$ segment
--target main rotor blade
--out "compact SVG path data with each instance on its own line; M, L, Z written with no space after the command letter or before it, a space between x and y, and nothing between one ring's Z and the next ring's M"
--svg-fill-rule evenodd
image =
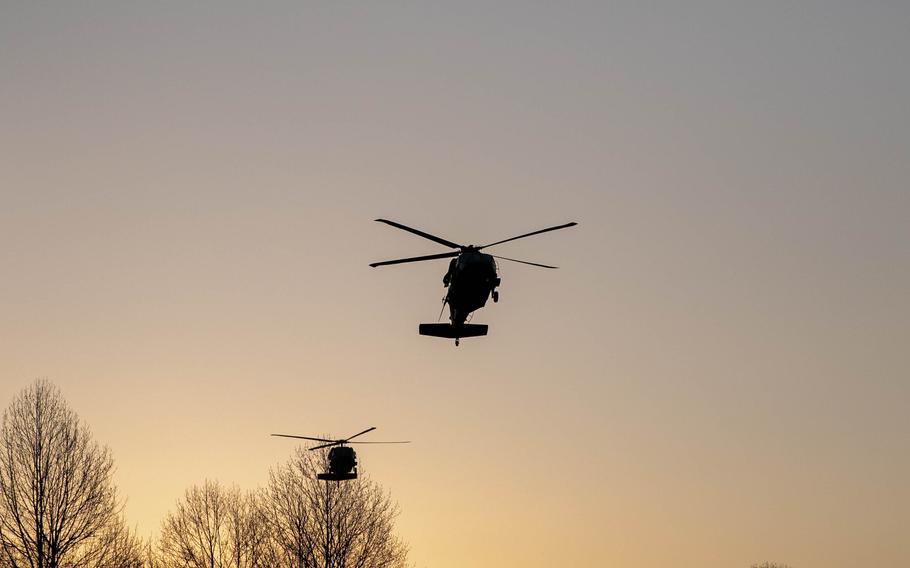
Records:
M343 441L336 441L331 443L325 444L310 448L308 449L311 451L317 450L329 447L340 445Z
M282 434L271 434L271 436L282 437L301 439L316 441L327 442L334 442L334 440L330 440L319 438L294 435Z
M345 440L346 442L354 438L371 431L376 429L376 427L371 427L367 429L350 437Z
M442 253L433 255L406 258L372 263L368 266L375 267L389 265L438 259L455 257L462 253L453 251L453 252Z
M361 441L357 442L348 442L351 444L400 444L411 443L411 441Z
M547 232L578 225L575 221L569 223L547 228L540 230L517 236L492 243L475 248L478 250L489 247L511 241Z
M384 219L375 219L375 221L384 223L389 225L412 233L451 248L462 248L462 246L452 242L430 234L401 224L396 222Z
M490 255L495 258L525 264L545 268L552 269L556 269L559 267L524 261L505 257L494 255Z

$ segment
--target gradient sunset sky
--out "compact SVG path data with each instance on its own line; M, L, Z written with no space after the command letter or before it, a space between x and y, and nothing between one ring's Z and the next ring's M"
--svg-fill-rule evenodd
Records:
M910 566L910 73L910 3L830 2L77 2L0 4L0 407L37 377L49 378L114 454L128 521L149 537L187 486L211 478L253 489L293 451L293 441L268 437L270 432L347 435L375 425L374 439L411 439L411 445L359 448L363 471L390 491L402 509L397 527L417 567L736 567L771 559L798 567ZM417 325L438 317L446 261L370 269L368 262L444 251L430 242L372 221L389 218L458 242L480 244L572 220L580 226L496 247L498 254L562 267L553 271L502 262L501 301L476 313L474 322L490 324L489 337L452 342L417 335Z

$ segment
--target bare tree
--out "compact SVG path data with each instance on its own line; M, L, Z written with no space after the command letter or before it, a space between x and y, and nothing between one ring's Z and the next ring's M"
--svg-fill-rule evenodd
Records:
M58 568L78 564L82 566L96 565L107 548L97 542L118 519L119 508L112 478L113 462L109 450L93 441L89 430L68 406L56 388L48 381L38 380L19 394L4 412L0 434L0 553L9 568Z
M165 565L160 551L153 543L151 539L144 543L144 546L142 554L143 561L142 568L164 568Z
M163 523L160 544L160 562L166 567L195 568L256 568L270 564L269 548L270 544L265 520L254 493L243 493L236 487L226 489L215 481L206 481L203 485L189 488L173 513L169 513Z
M328 451L312 452L299 447L293 458L286 464L271 471L268 488L264 492L265 506L278 556L276 565L292 568L398 568L406 565L407 547L393 535L394 521L399 511L387 494L376 484L364 478L340 482L317 480L316 474L326 470Z
M66 566L79 567L110 568L143 568L146 564L146 543L127 527L121 518L117 518L106 526L98 536L92 539L90 545L86 550L83 558L77 558L67 562Z

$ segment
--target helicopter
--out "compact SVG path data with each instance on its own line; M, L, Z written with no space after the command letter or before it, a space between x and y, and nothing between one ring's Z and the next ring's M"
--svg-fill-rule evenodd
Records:
M458 244L414 228L384 218L374 220L422 237L456 250L450 252L371 263L369 266L374 267L447 258L451 258L448 269L443 278L443 285L448 289L443 302L443 311L448 304L450 312L450 323L419 324L419 335L454 339L457 347L461 338L487 335L488 328L487 324L471 324L465 322L474 311L484 306L488 298L492 297L494 303L498 303L499 295L497 288L501 283L495 258L550 269L558 267L483 253L484 249L507 242L551 231L576 226L576 221L539 230L480 246Z
M283 434L271 434L271 436L292 438L323 442L323 444L308 449L312 451L330 447L328 456L329 464L329 471L316 475L319 480L334 481L350 480L358 478L356 452L346 444L395 444L410 443L410 441L365 441L351 442L352 439L367 433L376 429L376 427L371 427L345 439L331 440L322 438Z

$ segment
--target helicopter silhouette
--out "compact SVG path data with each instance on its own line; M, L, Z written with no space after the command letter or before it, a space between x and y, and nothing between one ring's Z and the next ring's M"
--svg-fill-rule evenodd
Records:
M444 286L448 289L443 302L443 311L448 304L450 312L450 323L420 324L418 334L422 335L455 339L455 346L459 345L460 338L483 336L487 334L488 328L487 324L470 324L465 322L471 313L485 305L488 298L492 297L495 304L500 297L496 288L502 283L494 258L543 268L554 269L558 267L484 253L480 250L511 241L577 225L572 222L539 230L480 246L459 244L387 219L375 219L377 221L417 235L456 250L451 252L370 263L372 267L451 258L448 270L443 279Z
M410 443L410 441L365 441L351 442L352 439L376 429L376 427L371 427L363 431L344 439L331 440L322 438L284 434L270 434L274 436L324 442L323 444L310 448L310 451L331 447L328 457L329 463L329 471L317 475L318 480L337 481L356 479L358 475L356 455L355 450L346 444L395 444Z

